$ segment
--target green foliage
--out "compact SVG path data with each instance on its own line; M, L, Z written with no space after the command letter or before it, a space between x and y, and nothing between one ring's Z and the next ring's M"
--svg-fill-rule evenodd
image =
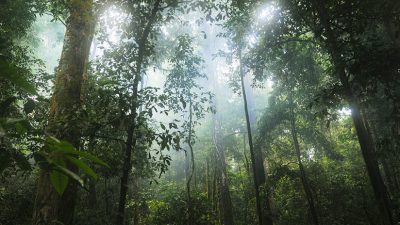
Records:
M187 210L187 200L185 192L177 187L170 184L161 188L162 192L157 195L163 197L152 200L148 200L147 204L149 208L150 212L145 221L146 224L153 225L160 225L164 224L175 225L183 225L187 223L185 214ZM192 198L192 204L195 210L193 217L194 219L194 223L199 225L214 224L215 222L215 216L212 211L212 206L204 193L194 192Z
M88 78L85 82L82 111L78 122L82 130L79 150L67 142L46 135L53 75L46 73L58 58L47 50L56 46L46 43L51 32L59 47L63 38L61 24L54 21L68 22L68 1L26 0L0 1L0 225L31 224L39 166L47 172L56 191L61 195L71 181L79 184L75 224L115 224L121 173L124 167L127 133L134 114L136 144L133 149L126 207L126 224L187 224L188 204L192 204L194 224L222 224L220 183L217 167L220 163L214 153L214 126L210 112L216 111L208 105L213 97L206 89L213 86L219 102L213 101L218 111L229 189L233 206L235 225L257 224L256 209L241 100L234 94L239 92L237 57L248 77L252 78L254 91L268 94L253 97L258 121L255 131L255 147L262 151L267 180L261 191L269 194L275 225L310 225L310 212L300 175L291 132L291 119L295 120L301 153L301 158L321 224L347 225L354 224L379 224L378 209L360 150L359 142L346 103L346 88L338 78L332 51L332 40L327 31L332 30L337 51L343 63L347 79L360 107L362 119L374 145L374 158L378 163L389 193L394 212L399 214L400 144L399 37L399 2L388 0L379 1L365 0L334 1L288 0L264 1L214 1L210 0L192 1L165 0L161 2L155 14L151 13L156 0L140 1L95 1L98 22L95 47L97 59L89 64ZM191 203L183 189L190 170L180 149L196 142L194 149L196 169L192 181ZM326 9L328 28L318 11L318 3ZM138 92L134 92L133 83L139 79ZM114 41L114 31L120 39Z
M82 169L84 173L85 173L93 178L97 179L97 174L83 161L78 157L81 157L93 163L95 163L106 167L110 167L106 163L94 156L89 153L77 150L69 143L64 141L61 141L53 137L47 138L45 146L43 151L37 152L36 159L42 168L49 170L50 174L50 179L55 188L60 195L62 195L66 188L68 184L68 178L71 178L76 181L83 186L84 183L82 178L74 172L67 168L66 163L68 161L73 164L78 168Z

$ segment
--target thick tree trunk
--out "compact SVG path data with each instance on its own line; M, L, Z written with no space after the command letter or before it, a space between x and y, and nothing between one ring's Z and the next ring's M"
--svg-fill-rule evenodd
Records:
M384 10L381 10L385 13L382 15L384 26L389 37L393 43L394 47L400 50L400 25L398 21L396 21L396 12L397 14L400 8L400 2L391 0L388 0L384 6ZM384 2L386 1L381 1Z
M218 95L219 97L218 88L218 76L216 72L216 67L213 61L210 59L208 63L209 67L208 74L210 74L212 85L214 92L215 96L213 100L212 106L216 111L213 115L212 119L213 125L213 136L214 148L213 154L215 157L215 166L217 174L218 186L218 191L220 195L219 202L219 210L221 215L220 220L223 225L234 225L234 219L232 202L229 187L229 181L226 169L226 162L224 149L222 137L222 129L221 118L218 109ZM211 49L208 49L207 53L209 54L204 57L209 59L212 58Z
M353 92L346 73L345 63L340 54L337 42L337 38L331 28L328 13L322 1L314 0L314 2L321 24L325 30L326 38L325 42L332 58L334 67L343 87L348 102L352 112L351 116L355 127L362 153L366 166L367 172L374 191L375 196L380 213L381 220L383 225L392 225L394 224L390 200L388 196L387 190L382 178L377 161L373 144L370 139L370 133L369 135L361 115L357 97Z
M131 122L128 128L127 135L127 139L125 151L125 156L123 170L121 178L120 188L120 192L118 210L116 218L116 225L124 225L125 213L126 198L128 190L128 181L130 172L132 167L131 163L132 151L136 144L137 138L135 129L136 129L138 102L138 95L139 83L141 80L141 75L143 61L146 56L146 52L145 54L148 38L152 28L156 20L157 13L160 11L161 0L156 0L154 4L148 21L138 43L139 47L138 52L138 56L136 62L136 67L133 72L134 76L134 80L132 86L132 101L131 110L132 108Z
M63 48L55 83L55 88L52 99L47 132L51 135L59 139L70 142L78 149L81 136L79 113L83 102L83 88L86 77L86 72L90 48L93 36L94 28L93 7L93 1L75 0L77 1L67 1L70 15L66 22L66 30ZM77 186L76 182L70 180L64 193L60 196L55 190L50 182L49 171L41 170L38 185L36 197L32 224L36 225L51 224L58 222L68 225L72 225L74 212ZM67 167L72 171L77 172L77 168L70 165Z
M248 137L249 148L250 150L252 167L253 171L253 176L255 188L256 206L259 224L262 225L273 225L270 209L269 203L267 195L263 196L260 195L260 191L265 185L266 178L263 163L262 155L254 150L252 135L251 122L249 113L246 93L244 81L244 73L243 69L241 52L241 48L239 47L239 65L243 99Z
M291 131L294 147L295 147L296 155L298 163L300 175L300 177L307 200L309 207L312 223L315 225L319 225L319 222L316 208L314 199L306 174L303 164L301 160L301 152L297 134L296 120L294 112L293 105L292 93L289 93L290 115L290 121ZM288 91L292 92L292 89Z

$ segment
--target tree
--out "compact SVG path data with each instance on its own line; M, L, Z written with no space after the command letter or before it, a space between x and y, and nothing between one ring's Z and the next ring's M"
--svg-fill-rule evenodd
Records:
M137 137L135 134L137 116L138 102L138 95L139 83L141 79L143 62L148 55L147 48L149 35L156 21L160 8L161 0L156 0L150 10L149 20L145 23L145 27L141 34L139 35L138 40L138 50L135 62L135 67L132 72L133 72L132 94L131 107L131 119L130 124L127 130L127 138L125 152L125 157L123 171L121 178L120 198L118 212L117 216L116 223L122 225L124 222L124 216L126 200L126 197L128 186L127 184L130 171L131 171L131 161L132 149L136 146ZM132 4L129 9L133 9L136 7ZM137 10L132 10L132 14Z
M201 72L201 66L203 61L199 56L195 55L194 49L192 46L192 39L187 35L178 36L178 44L174 51L173 55L170 61L172 65L172 69L167 78L165 85L166 92L171 96L175 96L172 100L171 105L175 105L174 108L175 113L182 112L188 113L188 119L182 125L186 137L185 142L189 149L189 153L190 163L189 173L187 178L186 187L188 199L187 201L188 207L188 224L194 224L195 220L193 211L191 192L192 180L195 173L195 160L193 146L195 137L194 128L196 124L198 124L197 120L203 118L205 113L208 109L203 105L208 101L207 94L210 99L211 94L206 92L201 92L202 88L198 83L198 79L207 77ZM176 102L180 102L182 106L177 105ZM185 109L187 105L189 109Z
M54 137L67 141L72 144L75 148L79 147L81 135L80 118L84 96L84 86L90 48L94 30L93 1L69 1L66 3L69 11L69 16L66 25L67 30L65 35L63 51L60 61L56 78L54 91L52 99L47 132ZM48 170L42 168L38 184L38 186L33 217L33 224L47 224L57 221L67 224L72 224L75 205L77 182L69 182L68 186L62 194L58 193L52 185L52 182L65 182L65 175L59 173L50 175ZM77 172L77 167L71 163L66 166L71 172Z

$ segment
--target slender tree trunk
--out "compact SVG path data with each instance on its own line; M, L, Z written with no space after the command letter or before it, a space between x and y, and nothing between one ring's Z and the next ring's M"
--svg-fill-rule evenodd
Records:
M104 185L105 201L105 211L106 215L109 215L110 210L109 209L109 200L108 185L108 177L105 177L104 180Z
M124 225L125 216L125 212L126 198L128 190L128 181L130 172L132 167L131 163L132 151L135 146L137 141L136 128L137 118L138 100L138 95L139 83L141 80L142 65L145 57L146 57L146 53L145 53L148 40L151 30L156 20L157 14L160 9L161 0L157 0L154 4L148 21L138 43L139 48L136 63L136 67L133 72L134 76L134 80L132 86L132 103L131 108L132 110L131 121L127 131L127 139L125 151L125 156L123 170L121 178L120 188L120 192L118 210L116 220L116 225Z
M386 182L388 189L388 195L392 197L392 200L396 198L399 192L399 186L396 185L396 177L392 172L393 170L390 165L390 161L387 155L384 155L384 156L380 158L379 162L383 170L384 177L384 181ZM376 143L378 139L378 138L374 124L372 121L368 120L368 115L365 109L365 108L362 107L360 111L368 134L370 135L370 139L373 145L373 146L377 146ZM399 206L394 205L396 206L393 209L394 215L394 219L396 220L399 214L398 215L399 210ZM394 152L397 150L395 148L391 148L392 152Z
M133 211L133 225L139 225L140 217L140 212L139 208L140 202L140 187L139 180L137 176L135 176L134 185L134 190L133 198L134 202Z
M194 153L192 143L192 135L193 129L192 131L193 121L193 109L191 97L189 97L189 122L188 141L187 145L188 144L190 152L190 170L186 185L188 201L187 203L188 211L188 225L194 225L193 208L191 194L191 183L193 176L195 172L195 166ZM189 94L190 96L190 91Z
M218 198L217 193L217 170L214 166L213 174L212 187L212 199L214 212L218 213L217 212L218 210L217 207L218 205L217 196Z
M88 179L89 185L89 194L88 199L89 207L93 210L97 209L97 197L96 184L96 180L92 179L94 178L89 177ZM97 129L93 131L89 138L88 143L88 149L86 150L90 150L94 149L96 144L95 139Z
M92 209L96 209L97 205L97 199L96 182L92 179L90 179L89 182L89 205Z
M253 172L253 176L255 189L256 205L258 220L260 225L273 225L272 219L270 213L270 209L268 199L266 195L264 199L261 199L260 190L265 183L265 175L263 163L262 156L258 154L254 151L254 147L253 143L252 134L251 124L249 112L244 81L244 73L243 69L241 51L241 47L239 47L239 65L242 90L242 94L244 103L245 116L248 135L248 140L251 157L251 160Z
M301 152L297 134L296 120L294 112L293 105L292 90L288 90L290 91L289 95L290 113L290 119L291 131L293 142L295 149L299 168L300 176L303 187L307 200L308 203L311 216L312 222L315 225L319 225L319 222L316 207L315 209L315 204L314 199L306 174L303 164L301 160Z
M47 132L56 138L70 142L74 147L78 148L81 136L80 121L78 114L81 109L83 101L83 88L86 77L86 72L90 48L94 32L93 1L89 0L85 1L76 1L66 1L69 9L69 16L66 22L66 30L61 58L59 64L55 84L55 88L51 102ZM65 191L61 196L56 192L51 183L49 176L49 171L41 170L38 185L33 215L33 219L32 224L37 225L49 224L57 222L60 222L66 225L72 225L76 198L77 184L71 178ZM77 168L71 165L67 165L71 171L77 172Z
M125 149L125 157L124 161L122 177L121 176L120 191L119 202L117 216L116 224L119 225L124 225L125 209L126 201L126 197L128 189L128 180L132 165L131 164L132 151L133 147L136 142L136 137L134 137L134 130L135 122L131 122L132 124L129 128L128 132L128 136L127 143Z
M330 20L323 2L322 1L314 0L314 2L321 24L325 30L326 34L326 38L325 43L327 44L327 48L332 58L334 67L343 87L348 102L352 112L351 116L355 127L362 153L366 166L367 172L374 191L375 196L380 213L381 220L383 225L392 225L394 224L390 200L388 196L387 190L382 178L377 161L373 144L370 139L360 112L358 100L353 91L348 79L345 64L338 49L337 39L330 25Z
M211 200L212 199L212 195L210 177L210 169L209 160L207 157L206 166L206 186L207 196L208 200Z

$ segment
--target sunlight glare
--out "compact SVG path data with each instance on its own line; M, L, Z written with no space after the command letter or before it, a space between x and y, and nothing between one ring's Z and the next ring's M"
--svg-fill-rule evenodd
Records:
M121 36L121 30L120 25L123 23L127 16L127 14L125 13L120 9L114 6L112 6L106 10L104 14L104 20L107 21L106 26L106 31L110 42L115 44L116 43L120 40Z
M272 3L269 3L260 7L256 12L258 22L268 23L272 21L276 15L276 14L279 9L276 5L275 2L270 2Z
M347 117L351 116L352 112L351 109L345 107L341 109L338 111L338 112L341 118Z

